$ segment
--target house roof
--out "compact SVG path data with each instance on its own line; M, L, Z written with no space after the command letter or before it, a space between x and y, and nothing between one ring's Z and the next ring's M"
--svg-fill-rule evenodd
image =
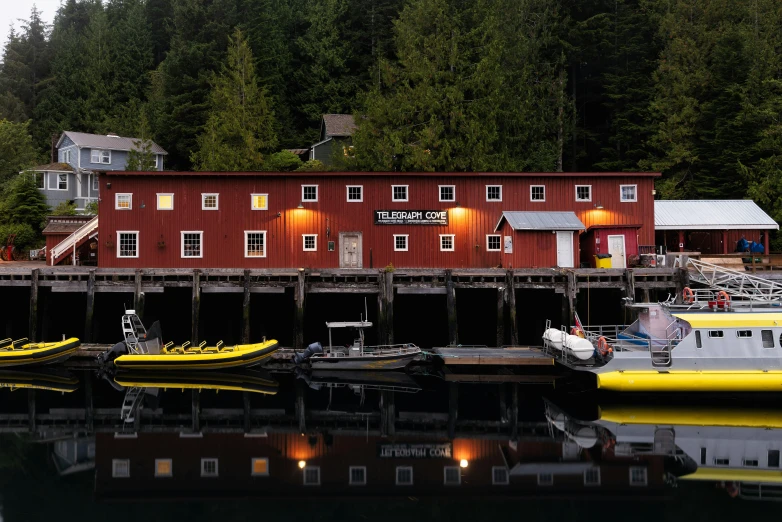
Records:
M356 128L354 117L350 114L323 114L323 124L325 127L325 137L343 137L352 136Z
M655 205L655 230L723 230L746 229L779 229L779 225L752 200L656 200Z
M136 150L135 142L141 141L140 138L126 137L121 137L114 135L102 135L92 134L70 131L64 131L57 143L58 149L65 136L69 137L77 146L81 147L105 149L123 151ZM154 142L151 142L151 152L158 154L167 155L166 151Z
M91 220L94 216L85 215L83 216L79 215L77 216L49 216L47 225L42 232L44 235L53 234L71 234L83 226L87 222Z
M504 211L494 231L499 230L504 220L507 220L510 225L515 231L522 230L582 230L586 228L573 211L565 212L511 211Z
M69 172L73 172L73 167L67 163L48 163L50 164L39 165L31 168L30 170L35 171L50 171Z

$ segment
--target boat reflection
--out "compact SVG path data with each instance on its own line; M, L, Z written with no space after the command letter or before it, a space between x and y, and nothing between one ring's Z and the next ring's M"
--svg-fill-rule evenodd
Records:
M41 369L17 370L0 369L0 388L7 388L12 391L22 389L50 391L65 393L69 393L75 391L79 388L79 379L71 373L65 370Z

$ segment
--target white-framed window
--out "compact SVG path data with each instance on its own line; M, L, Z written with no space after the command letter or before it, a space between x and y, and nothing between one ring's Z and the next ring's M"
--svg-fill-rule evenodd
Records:
M155 459L155 477L173 477L173 466L172 459Z
M439 185L439 202L456 202L455 189L455 185Z
M37 188L40 189L46 189L46 172L34 172L32 175Z
M539 473L537 476L537 484L540 486L552 486L554 482L553 475L552 473Z
M720 330L712 330L708 331L708 337L711 338L723 338L724 336L724 332Z
M410 187L407 185L392 185L392 201L397 202L407 202L409 199L408 188Z
M313 486L321 484L320 467L318 466L305 466L303 469L303 484Z
M366 485L366 466L349 466L349 485Z
M219 463L217 458L201 458L201 477L219 477Z
M256 257L266 257L266 231L245 231L245 258Z
M203 256L202 242L203 236L203 231L181 231L181 258L202 258Z
M599 486L601 483L600 467L593 467L595 468L590 468L584 471L584 475L583 478L585 486Z
M268 194L251 194L251 210L268 210Z
M487 242L487 251L501 251L502 243L501 235L497 234L487 234L486 238Z
M486 185L486 202L502 202L502 185Z
M92 174L92 189L95 193L99 191L99 176L96 174Z
M317 251L317 234L303 234L303 251Z
M174 193L157 193L157 210L174 210Z
M592 199L592 185L575 185L575 200L579 202L590 202Z
M49 173L49 190L68 190L68 178L67 173Z
M509 478L508 469L504 466L492 466L492 485L509 485Z
M302 202L318 202L318 185L302 185Z
M530 201L545 202L546 199L545 194L545 185L530 185Z
M202 193L202 210L219 210L219 193Z
M413 485L413 466L396 466L396 485Z
M455 251L455 234L439 234L440 242L440 251Z
M398 235L393 235L394 241L394 251L408 251L408 240L409 234L400 234Z
M444 466L443 471L444 481L444 485L460 485L461 481L461 468L458 466Z
M751 338L752 336L752 330L737 330L735 335L739 338Z
M126 478L130 477L130 463L129 459L112 459L112 478Z
M637 185L620 185L620 202L637 202Z
M268 458L251 458L251 476L269 476L269 463Z
M110 164L111 162L111 150L91 149L91 163Z
M68 163L70 163L71 159L71 150L64 150L66 151L63 151L62 159L63 157L63 162Z
M115 210L132 210L132 193L115 193Z
M648 482L647 473L647 468L643 467L629 467L629 482L631 486L646 486Z
M363 185L346 185L347 197L347 202L363 202Z
M773 334L771 330L761 330L761 339L763 348L774 348L774 341Z
M139 231L117 231L118 238L117 243L117 258L139 258L138 251Z
M730 464L730 459L728 458L714 458L714 465L717 466L729 466Z

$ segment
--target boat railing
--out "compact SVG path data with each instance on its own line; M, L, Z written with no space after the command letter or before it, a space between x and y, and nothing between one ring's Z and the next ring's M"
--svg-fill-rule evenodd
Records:
M420 348L414 344L410 343L405 343L401 344L379 345L364 346L361 350L362 355L373 355L377 356L382 355L405 355L420 352ZM344 348L337 350L332 350L328 356L331 357L351 357L350 350L343 351Z

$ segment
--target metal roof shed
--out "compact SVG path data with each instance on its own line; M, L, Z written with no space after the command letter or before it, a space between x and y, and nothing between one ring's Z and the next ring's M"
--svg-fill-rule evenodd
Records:
M507 221L514 231L527 230L535 230L554 231L558 230L567 231L585 230L585 226L574 212L549 212L527 211L504 211L494 230L499 231L504 221Z

